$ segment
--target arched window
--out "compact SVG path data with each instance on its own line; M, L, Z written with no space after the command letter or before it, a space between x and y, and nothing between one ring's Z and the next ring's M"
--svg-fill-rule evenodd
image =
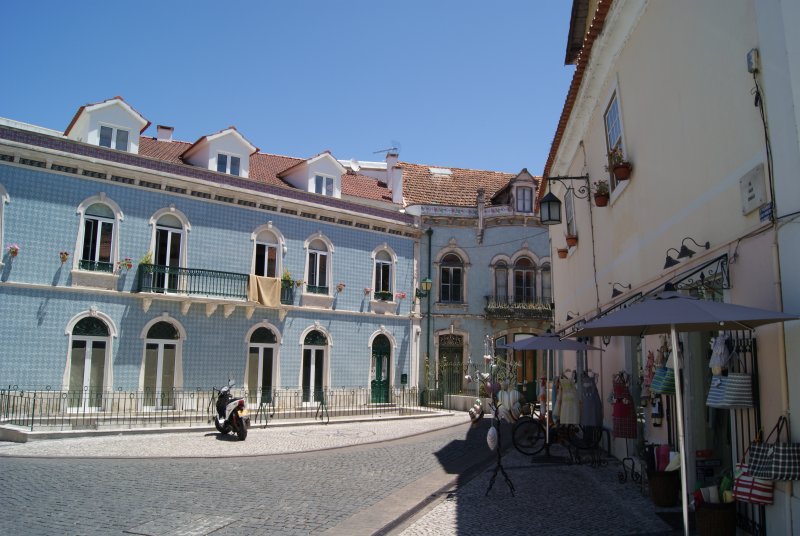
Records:
M280 276L281 266L281 245L277 236L271 230L262 230L256 237L254 262L253 271L254 275L270 277L276 278Z
M497 301L508 302L508 266L504 261L500 261L495 266L494 272L495 284L495 297Z
M326 359L328 340L325 334L319 330L311 330L304 338L302 346L302 356L301 377L302 399L303 403L317 402L322 400L327 374L326 365L327 367Z
M154 286L165 291L175 290L179 289L179 274L177 270L166 270L166 268L181 268L184 255L183 251L185 238L183 222L174 214L167 213L160 216L156 221L155 234L154 254L153 261L156 266L163 267L156 271L154 279Z
M375 266L374 289L376 299L380 299L391 300L393 291L392 280L392 273L393 261L389 252L382 250L375 255Z
M69 393L68 402L70 410L92 409L96 410L101 408L103 392L106 387L110 364L110 358L111 338L108 326L99 318L88 316L78 321L72 329L71 337L67 384Z
M514 299L515 303L530 303L536 301L536 292L535 269L532 261L525 257L521 257L516 262L514 266Z
M276 379L277 339L275 333L267 327L257 327L250 337L248 345L248 358L246 370L246 387L248 391L248 403L257 407L261 404L266 404L272 402Z
M158 321L149 328L146 335L143 368L144 406L162 409L172 409L174 405L174 390L179 384L178 370L180 361L180 333L174 324L168 321Z
M440 301L446 303L463 303L463 263L460 257L454 253L450 253L444 256L440 264Z
M307 279L307 292L315 294L329 294L329 272L330 268L328 247L324 241L320 239L313 239L308 246Z

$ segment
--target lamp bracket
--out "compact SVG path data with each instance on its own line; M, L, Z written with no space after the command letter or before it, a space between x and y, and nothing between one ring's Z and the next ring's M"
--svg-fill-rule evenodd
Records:
M562 184L568 191L571 190L574 196L580 199L584 199L588 198L591 192L589 184L589 175L575 176L563 176L547 177L548 184L552 182L557 182ZM585 183L578 186L576 190L571 184L571 181L584 181ZM566 181L570 181L569 185Z

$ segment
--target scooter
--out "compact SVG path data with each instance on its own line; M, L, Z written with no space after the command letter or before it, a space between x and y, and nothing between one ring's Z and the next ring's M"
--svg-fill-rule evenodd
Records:
M237 436L239 440L244 441L247 435L247 430L250 425L250 420L244 398L233 398L229 391L235 383L230 380L228 386L218 390L214 387L214 391L219 393L216 403L216 412L214 416L214 421L216 429L224 435L234 432Z

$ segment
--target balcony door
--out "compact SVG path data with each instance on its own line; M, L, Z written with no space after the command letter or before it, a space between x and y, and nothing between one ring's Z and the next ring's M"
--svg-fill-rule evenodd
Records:
M179 219L171 215L164 215L158 221L156 228L156 233L154 263L156 268L154 287L161 291L176 291L179 287L179 270L182 253L184 230Z
M322 332L315 330L309 333L305 338L303 344L301 377L302 399L302 403L319 402L323 400L323 395L325 372L327 345L327 338Z

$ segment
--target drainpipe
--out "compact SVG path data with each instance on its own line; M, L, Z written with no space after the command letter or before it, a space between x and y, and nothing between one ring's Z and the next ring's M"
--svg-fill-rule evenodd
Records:
M426 362L430 360L431 325L431 295L433 288L427 293L427 322L426 345ZM425 232L428 238L428 273L427 277L433 281L431 269L432 265L432 238L433 230L430 226Z

